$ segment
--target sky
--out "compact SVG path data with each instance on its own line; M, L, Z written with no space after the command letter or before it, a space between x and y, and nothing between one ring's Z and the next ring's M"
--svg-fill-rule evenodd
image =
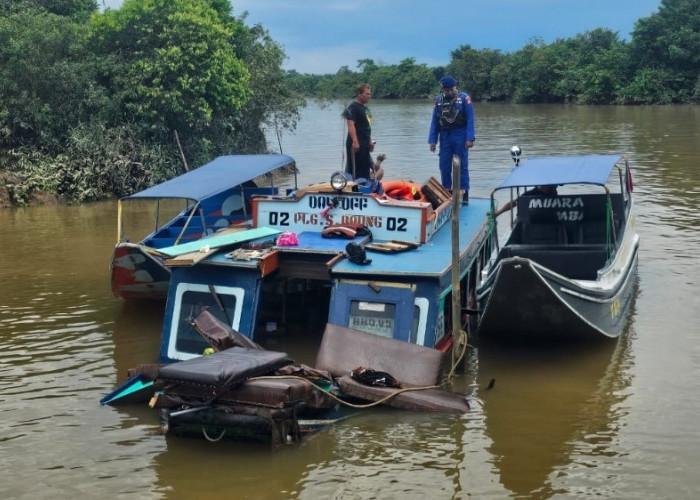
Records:
M549 44L560 38L570 38L597 28L604 28L617 32L620 39L628 40L637 20L657 12L662 0L456 0L446 3L423 0L231 0L234 15L239 16L247 11L246 25L262 24L274 40L283 47L288 57L282 68L303 73L322 74L335 73L344 66L357 71L357 60L370 59L377 64L394 65L407 58L414 58L417 64L425 64L431 67L448 65L451 51L467 44L475 49L496 49L505 52L516 51L537 37ZM123 0L98 0L98 4L117 9Z

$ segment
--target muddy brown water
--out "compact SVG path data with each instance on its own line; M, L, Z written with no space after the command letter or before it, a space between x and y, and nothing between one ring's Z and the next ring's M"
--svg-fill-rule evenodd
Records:
M700 270L700 215L700 107L529 106L476 104L477 142L471 154L472 196L487 196L510 168L509 147L518 143L525 154L627 153L634 167L641 244L636 297L625 331L619 341L578 349L509 349L478 344L470 353L468 370L455 381L453 389L475 397L473 412L460 418L382 410L369 411L328 428L299 445L272 454L265 446L165 437L159 433L156 414L146 407L100 407L98 400L124 378L128 367L156 361L163 310L158 304L126 304L110 294L108 264L116 236L116 202L108 201L80 206L42 206L0 211L0 498L220 498L299 499L520 497L535 498L696 498L700 491L700 435L697 416L700 406ZM387 153L386 178L406 178L422 181L437 173L437 158L427 146L430 102L371 103L378 152ZM282 149L297 160L299 186L319 181L341 168L343 136L340 102L320 107L310 102L295 135L283 137ZM144 208L132 224L143 232L151 228ZM494 388L484 389L495 378Z

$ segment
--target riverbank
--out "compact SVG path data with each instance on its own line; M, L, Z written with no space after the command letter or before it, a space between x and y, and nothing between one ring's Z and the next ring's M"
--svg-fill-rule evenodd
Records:
M12 174L0 172L0 208L12 208L20 206L12 201L12 197L7 186L17 182L15 177ZM40 192L32 192L29 198L22 206L53 205L65 202L59 196L54 193L42 191Z

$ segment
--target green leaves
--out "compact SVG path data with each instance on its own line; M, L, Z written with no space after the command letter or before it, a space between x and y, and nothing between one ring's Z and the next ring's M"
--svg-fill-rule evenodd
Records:
M139 1L127 0L119 11L108 11L101 17L92 18L93 39L101 52L119 57L122 71L108 76L128 115L156 134L177 130L187 135L202 133L210 126L214 115L236 113L245 103L251 94L249 86L250 73L236 54L230 42L234 32L231 18L223 21L221 15L207 0L159 0Z
M262 127L272 125L278 130L294 128L302 101L288 88L281 67L285 54L261 26L249 27L232 15L230 0L125 0L121 8L98 13L94 0L0 0L0 170L5 171L16 203L26 203L37 190L49 190L71 201L93 200L112 195L121 196L178 174L182 166L174 138L177 132L189 165L202 164L221 154L266 152L266 145Z

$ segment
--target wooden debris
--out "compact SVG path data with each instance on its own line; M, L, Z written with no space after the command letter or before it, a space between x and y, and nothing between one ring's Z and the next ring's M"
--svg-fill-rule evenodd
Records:
M389 242L373 242L365 245L365 249L378 252L387 253L396 253L416 249L419 245L415 243L396 240Z
M447 201L451 201L451 193L445 188L442 185L436 178L430 177L426 183L422 186L421 190L433 207L435 209Z

